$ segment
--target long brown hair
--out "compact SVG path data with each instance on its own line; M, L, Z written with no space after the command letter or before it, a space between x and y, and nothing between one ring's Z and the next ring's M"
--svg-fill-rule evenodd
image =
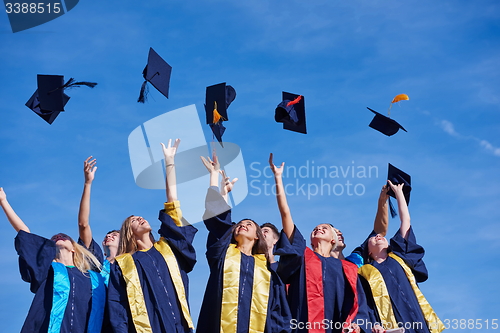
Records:
M232 236L231 243L236 244L238 244L235 238L234 237L235 230L236 228L241 222L246 221L251 221L256 227L257 240L255 240L255 241L252 248L252 255L259 254L264 254L268 263L270 263L270 260L268 255L267 246L264 236L260 227L256 222L251 219L246 219L241 220L237 223L233 225L231 230L232 234Z
M122 224L120 231L119 230L120 236L119 245L118 247L117 256L126 253L134 254L138 250L138 246L137 241L132 231L131 226L131 219L136 215L132 215L127 217ZM155 242L154 237L150 231L150 238L153 243Z

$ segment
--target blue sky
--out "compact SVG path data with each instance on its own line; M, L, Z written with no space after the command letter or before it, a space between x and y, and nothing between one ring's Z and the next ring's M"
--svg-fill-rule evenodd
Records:
M287 166L312 170L312 165L338 169L374 167L379 173L368 176L311 177L288 177L284 183L303 185L307 192L297 191L288 198L297 225L306 235L317 223L330 222L343 231L350 251L371 231L379 189L384 184L388 162L412 175L411 216L417 239L425 248L429 279L420 287L442 320L479 319L483 326L498 318L500 288L497 282L500 270L496 263L500 246L500 176L500 94L500 4L496 1L363 1L314 0L310 1L243 1L209 0L201 2L169 1L127 2L112 0L98 3L82 0L73 10L55 20L22 32L12 34L6 14L0 14L1 109L0 114L0 186L5 188L10 202L34 233L48 237L60 231L77 237L77 211L83 183L82 161L89 155L97 157L99 167L93 187L91 222L96 240L100 240L108 230L118 228L128 215L142 215L154 225L164 199L164 191L142 189L135 184L128 149L128 136L137 126L168 111L196 104L207 142L212 139L202 113L206 86L226 81L236 89L238 95L230 107L225 140L238 144L247 170L248 196L232 211L235 221L248 216L259 222L280 223L274 196L264 194L264 182L273 182L262 173L271 151L277 163L286 160ZM0 216L0 241L2 272L0 279L0 320L4 332L19 332L32 299L28 285L20 279L13 243L15 233L4 216ZM36 88L36 74L57 74L100 83L96 88L70 89L71 100L53 124L48 125L24 105ZM169 100L152 88L148 104L136 104L149 47L153 47L173 68ZM274 109L280 101L282 90L305 95L308 135L285 131L274 120ZM199 262L190 276L190 299L193 317L197 318L207 276L204 246L207 234L202 223L197 225L199 230L195 242ZM406 92L411 99L394 106L390 115L408 129L389 138L367 127L372 118L367 106L385 114L394 95ZM336 193L312 195L316 186L326 183L337 188ZM348 195L346 182L357 186L358 194ZM389 233L395 234L399 220L393 219ZM203 195L206 186L201 185L198 194ZM191 200L180 193L181 202Z

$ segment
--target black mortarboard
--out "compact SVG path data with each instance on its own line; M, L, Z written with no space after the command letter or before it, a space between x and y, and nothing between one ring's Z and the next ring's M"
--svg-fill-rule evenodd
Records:
M142 85L138 102L143 103L146 101L148 92L147 89L147 82L149 82L161 93L168 98L169 86L172 68L169 64L165 61L151 48L150 48L148 57L148 61L146 66L143 71L143 76L145 80Z
M60 112L64 111L64 107L71 98L63 92L65 89L85 85L93 88L98 83L88 82L77 82L72 78L65 83L64 82L64 77L60 75L37 75L37 89L27 102L26 105L29 108L50 124L56 119Z
M220 121L228 121L227 109L234 100L236 96L236 91L232 86L228 85L227 86L225 82L218 84L206 87L206 103L205 101L206 118L207 124L211 124L216 123ZM214 110L217 110L218 115L216 114L214 118Z
M409 204L410 199L411 185L411 176L389 163L388 166L388 179L395 185L404 183L403 190L404 196L407 204ZM391 214L393 218L397 215L395 210L389 198ZM388 196L395 198L395 194L389 186Z
M394 120L375 111L367 107L371 111L375 114L375 115L369 126L378 131L388 136L391 136L398 132L400 128L406 132L407 132L399 123Z
M303 96L285 92L282 92L282 102L276 107L275 114L275 122L283 122L283 128L289 130L302 133L307 134L306 128L305 107L305 101Z
M61 111L56 111L42 110L40 105L41 105L39 100L38 89L31 97L26 104L26 106L32 110L48 123L51 124L57 117ZM67 95L63 93L63 105L64 107L69 100L71 98Z
M220 122L213 124L214 123L210 124L209 125L215 137L221 145L223 148L224 146L222 140L222 136L224 133L226 128L223 125L221 121Z

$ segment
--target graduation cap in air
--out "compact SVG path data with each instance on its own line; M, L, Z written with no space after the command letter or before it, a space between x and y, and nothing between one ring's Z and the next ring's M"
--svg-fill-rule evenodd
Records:
M388 136L391 136L398 132L400 128L406 132L407 132L399 123L392 119L379 113L368 107L366 108L372 111L375 115L371 122L368 126Z
M404 184L403 189L404 197L408 206L410 201L411 183L411 176L389 163L388 166L388 177L387 179L391 181L394 185L400 184ZM389 203L390 207L391 215L394 218L397 214L391 202L389 197ZM395 198L395 194L389 186L388 196Z
M143 103L147 100L148 90L147 82L149 82L162 94L167 98L168 98L169 87L172 68L169 64L165 61L151 48L150 48L148 57L148 61L146 66L143 71L143 76L145 80L142 84L139 97L137 102Z
M81 81L77 82L72 78L65 83L64 82L64 77L60 75L37 75L37 89L27 102L25 105L37 114L48 123L51 124L63 110L70 98L70 97L64 93L65 89L75 87L79 87L83 85L93 88L97 85L97 83Z
M282 92L282 102L276 107L275 114L275 121L283 123L283 128L289 130L301 133L307 134L306 128L305 107L305 101L303 96L285 92Z
M236 96L236 92L233 87L224 83L213 85L206 88L206 100L205 105L206 117L206 121L210 126L214 135L223 148L222 140L222 136L226 128L223 126L222 122L228 120L227 109L234 100Z

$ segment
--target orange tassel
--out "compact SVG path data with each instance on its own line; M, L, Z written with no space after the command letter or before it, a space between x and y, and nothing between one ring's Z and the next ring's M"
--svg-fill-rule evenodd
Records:
M302 97L300 94L297 98L292 101L288 102L287 107L291 105L293 105L299 103L302 98Z
M222 118L222 121L226 120L221 116L217 110L217 103L218 102L214 101L213 119L213 121L214 125L215 124L219 122Z

